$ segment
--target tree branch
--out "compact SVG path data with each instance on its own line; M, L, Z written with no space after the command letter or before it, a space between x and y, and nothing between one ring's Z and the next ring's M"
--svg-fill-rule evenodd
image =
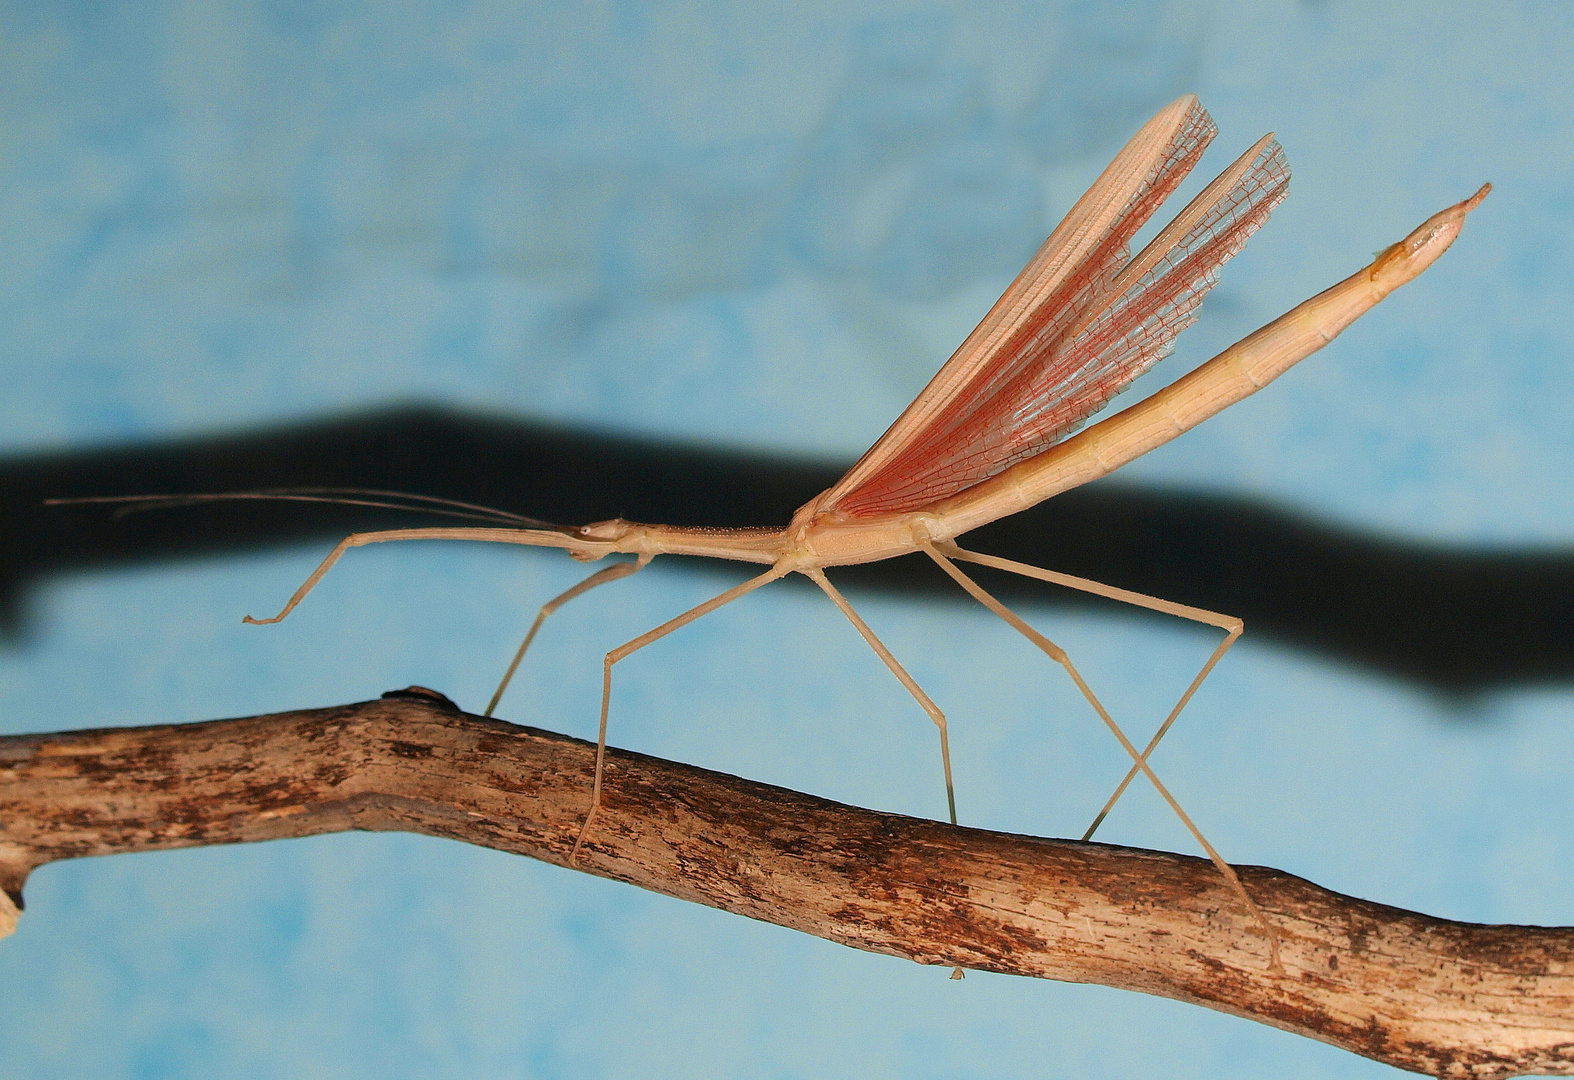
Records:
M1264 935L1207 861L1173 854L988 832L869 811L642 755L610 750L603 806L576 869L915 962L1106 985L1193 1002L1307 1035L1393 1065L1439 1076L1574 1075L1574 929L1475 925L1442 920L1336 894L1274 869L1239 867L1244 884L1280 934L1284 974L1270 972ZM0 738L0 888L0 931L14 926L27 873L49 861L103 854L275 839L355 829L407 831L462 840L565 866L586 808L595 748L579 739L462 714L439 695L413 688L377 702L227 721Z

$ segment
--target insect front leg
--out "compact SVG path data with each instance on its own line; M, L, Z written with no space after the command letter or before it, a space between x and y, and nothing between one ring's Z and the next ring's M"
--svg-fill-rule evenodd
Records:
M607 552L596 550L600 545L577 540L563 532L533 529L456 527L434 527L391 530L352 534L339 543L296 591L276 615L262 619L244 615L243 622L256 625L278 623L290 613L349 549L377 543L410 540L443 539L539 546L562 547L573 553L583 551L593 557Z

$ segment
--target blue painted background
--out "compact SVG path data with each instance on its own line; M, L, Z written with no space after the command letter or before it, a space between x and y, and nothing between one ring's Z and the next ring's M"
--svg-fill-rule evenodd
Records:
M1574 543L1574 92L1574 27L1563 5L1280 3L802 4L338 4L229 2L0 5L0 451L124 444L423 399L580 426L849 459L885 429L1134 127L1179 92L1197 91L1222 128L1209 176L1265 130L1276 129L1296 172L1291 192L1143 393L1334 280L1488 178L1498 187L1444 261L1282 382L1124 470L1129 480L1242 493L1394 536L1485 544ZM1357 1077L1391 1070L1246 1021L1134 994L976 974L964 981L522 859L417 837L348 836L56 864L34 874L20 930L0 945L0 1041L14 1077L931 1076ZM1568 924L1574 882L1574 693L1505 691L1464 705L1250 640L1250 627L1154 762L1223 852L1368 898L1464 919ZM246 628L239 615L272 612L323 554L313 549L54 579L32 596L31 636L0 649L0 725L7 731L195 720L349 701L419 682L479 709L535 606L584 572L557 553L416 545L355 552L286 624ZM824 598L784 588L730 607L619 666L613 742L864 805L942 816L932 728ZM985 612L887 597L860 601L864 614L952 717L959 801L968 823L1053 835L1077 834L1123 768L1119 750L1042 658ZM603 652L727 585L716 573L662 565L576 603L550 623L502 715L590 736ZM1148 731L1208 652L1211 636L1110 616L1037 613L1133 730ZM1162 804L1137 786L1101 834L1115 842L1193 850Z

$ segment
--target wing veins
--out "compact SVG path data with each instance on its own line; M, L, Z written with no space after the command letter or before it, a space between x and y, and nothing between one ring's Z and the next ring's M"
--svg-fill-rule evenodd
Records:
M1215 179L1139 255L1114 275L1106 292L1078 308L1077 314L1054 336L1029 341L1006 360L1013 363L1006 378L989 381L947 415L942 414L836 505L852 516L911 510L953 494L1041 451L1077 427L1169 351L1177 334L1193 321L1198 303L1217 280L1219 268L1243 246L1284 194L1289 172L1278 144L1267 135Z
M923 436L931 421L958 397L999 372L997 362L1008 345L1042 331L1061 308L1066 285L1079 282L1077 271L1087 269L1092 253L1111 254L1105 248L1119 248L1119 261L1124 262L1124 242L1145 222L1192 167L1217 129L1192 94L1172 102L1138 131L1062 221L970 335L912 403L841 480L815 500L820 509L830 508Z

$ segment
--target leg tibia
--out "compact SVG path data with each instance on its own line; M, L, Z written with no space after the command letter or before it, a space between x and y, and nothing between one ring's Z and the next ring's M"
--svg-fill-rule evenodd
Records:
M1214 667L1243 631L1243 622L1238 618L1176 603L1014 561L967 551L949 541L932 545L949 557L1064 586L1158 612L1217 627L1226 631L1226 636L1210 655L1142 751L1139 761L1135 761L1083 836L1084 841L1090 839L1141 769L1141 762L1145 762ZM952 569L947 570L954 577L961 573Z
M818 585L845 615L860 635L918 703L938 728L940 735L942 761L950 820L953 825L957 823L953 782L949 751L946 718L942 712L912 678L839 592L830 583L821 570L812 568L802 571Z
M1133 761L1132 772L1141 771L1214 863L1242 901L1246 909L1262 927L1269 941L1271 968L1281 970L1277 934L1247 893L1234 870L1219 854L1148 765L1146 755L1157 741L1153 740L1146 751L1140 753L1103 706L1063 650L1041 635L974 582L929 542L924 542L923 549L941 568L977 600L1025 636L1064 668L1082 694ZM1171 715L1171 721L1211 666L1211 661L1200 674ZM1222 646L1215 654L1214 660L1223 652Z

